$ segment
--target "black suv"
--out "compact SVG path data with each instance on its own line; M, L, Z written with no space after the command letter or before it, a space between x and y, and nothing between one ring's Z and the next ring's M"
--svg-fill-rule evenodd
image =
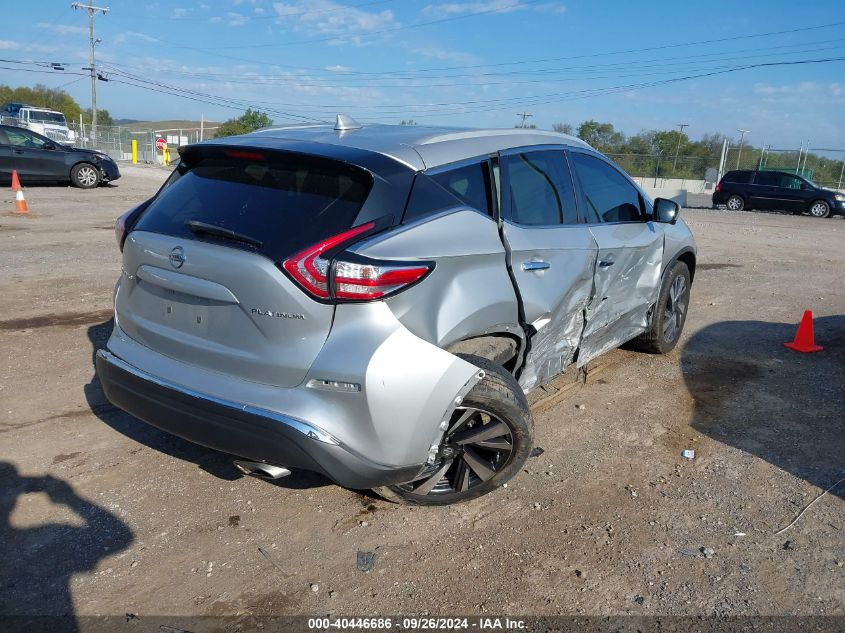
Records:
M823 218L833 214L845 215L845 194L822 188L802 177L788 172L772 171L734 170L726 173L716 187L713 196L713 208L723 204L730 210L735 211L756 209L761 210L786 210L797 214L807 212L814 217Z

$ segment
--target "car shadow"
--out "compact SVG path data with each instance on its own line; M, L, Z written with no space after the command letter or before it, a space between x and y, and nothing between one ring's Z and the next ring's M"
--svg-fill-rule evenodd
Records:
M75 574L93 571L102 558L125 549L135 540L132 531L125 523L105 509L80 497L66 481L50 476L32 477L20 475L13 464L0 460L0 581L0 617L4 631L51 631L72 632L80 629L76 618L69 584ZM54 504L75 515L73 522L51 521L32 526L19 527L20 520L13 519L13 513L20 497L28 494L44 494Z
M689 339L682 352L681 361L684 378L695 403L692 426L704 435L751 454L824 490L845 476L845 434L842 430L842 413L845 407L845 315L820 317L815 320L816 342L826 348L823 352L803 355L785 348L782 343L793 339L797 325L754 321L731 321L715 323L697 332ZM841 484L830 493L845 499L845 484Z
M114 326L114 318L89 327L87 333L92 353L91 359L93 374L91 380L83 389L89 408L99 419L115 430L127 437L150 448L181 460L191 462L217 478L229 481L239 479L244 476L232 464L233 456L189 442L177 436L165 432L134 417L111 404L106 398L95 369L96 352L100 349L105 348ZM328 479L318 474L305 471L293 471L289 476L268 482L281 487L293 489L314 488L332 484Z

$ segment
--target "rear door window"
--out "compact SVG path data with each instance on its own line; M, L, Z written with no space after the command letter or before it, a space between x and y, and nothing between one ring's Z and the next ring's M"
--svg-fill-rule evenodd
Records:
M574 192L564 152L560 150L543 150L516 154L503 157L502 161L507 177L507 194L510 205L510 218L514 223L527 226L543 226L578 223L578 218Z
M750 181L750 177L751 173L747 171L731 171L726 173L723 179L724 182L739 183L747 183Z
M753 184L765 186L781 186L781 174L774 172L756 172Z
M190 239L199 239L256 251L276 261L280 260L322 239L342 232L353 226L372 186L372 177L363 169L329 159L289 153L232 152L202 158L190 165L182 164L140 218L134 229ZM242 241L191 231L190 222L224 229L250 239Z

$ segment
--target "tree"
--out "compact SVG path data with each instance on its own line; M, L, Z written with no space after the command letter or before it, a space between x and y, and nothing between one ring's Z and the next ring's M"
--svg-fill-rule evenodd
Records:
M568 123L556 123L552 125L553 131L569 135L573 135L574 129L572 125Z
M98 108L97 112L98 120L98 126L113 126L114 122L108 110ZM87 125L91 123L91 109L89 108L84 110L83 119Z
M609 123L602 123L592 120L582 122L579 126L577 134L579 138L598 150L606 153L611 152L618 151L625 142L625 136L620 132L615 131L613 124Z
M405 121L404 119L400 121L400 125L407 126L412 126L417 125L416 121L412 119L406 120Z
M266 114L256 110L247 109L242 116L225 121L216 131L216 137L224 137L245 134L261 128L270 126L274 123Z
M66 92L62 90L48 87L42 84L38 84L33 87L20 87L14 88L4 85L0 85L0 103L4 104L11 102L21 103L62 112L69 122L78 121L82 110L79 104Z

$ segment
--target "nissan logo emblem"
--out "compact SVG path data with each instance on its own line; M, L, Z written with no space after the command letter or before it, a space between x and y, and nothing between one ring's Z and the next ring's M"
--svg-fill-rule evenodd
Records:
M185 263L186 259L185 255L184 250L181 246L177 246L170 251L169 260L170 264L175 268L179 268Z

